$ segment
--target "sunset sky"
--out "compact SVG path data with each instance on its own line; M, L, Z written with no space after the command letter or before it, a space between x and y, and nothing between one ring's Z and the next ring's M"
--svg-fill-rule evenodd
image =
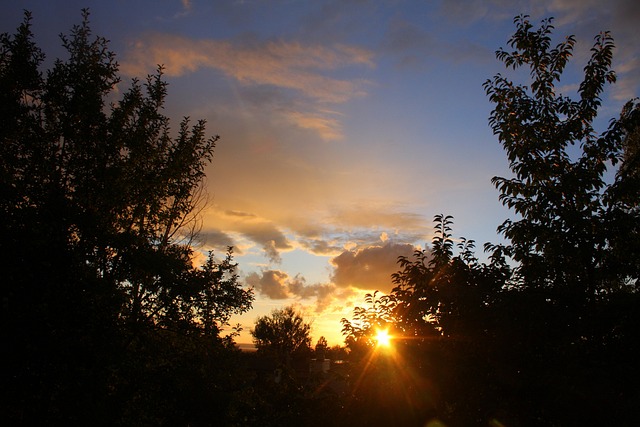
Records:
M508 215L490 181L492 176L508 174L508 161L486 122L492 108L481 84L498 72L509 73L495 58L495 49L507 46L515 15L528 14L534 22L554 16L556 43L575 33L578 43L560 92L573 98L595 34L610 29L617 45L614 62L619 81L605 92L600 126L617 116L624 102L640 94L640 5L638 1L551 0L547 1L289 0L39 0L11 0L0 4L0 32L14 33L25 9L33 12L33 31L49 62L64 55L58 36L81 21L81 8L90 8L93 33L108 38L119 62L124 88L131 77L152 73L158 64L164 64L169 93L166 110L175 128L182 116L207 120L209 134L222 136L207 174L208 201L199 248L223 255L226 246L233 245L243 284L255 287L256 299L253 310L233 320L246 328L237 342L251 342L249 330L258 316L292 303L312 322L313 344L323 334L331 345L342 344L339 320L363 302L362 295L373 290L389 291L397 257L423 247L431 240L433 215L443 213L455 217L454 235L476 240L480 256L486 241L498 242L496 228ZM512 74L523 83L527 73Z

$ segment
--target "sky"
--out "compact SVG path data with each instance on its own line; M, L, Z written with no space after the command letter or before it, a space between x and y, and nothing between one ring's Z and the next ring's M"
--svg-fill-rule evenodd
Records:
M251 343L249 332L257 318L292 303L312 325L313 344L323 335L331 346L342 344L340 318L350 318L354 306L362 305L365 292L390 291L398 257L426 247L433 234L432 216L442 213L454 216L454 236L476 240L480 259L484 242L501 242L495 228L511 215L500 203L490 178L509 175L507 158L487 123L492 107L481 85L499 72L526 84L527 73L509 72L494 56L514 32L513 17L526 13L535 24L554 16L554 44L573 34L578 39L573 58L559 87L563 94L574 97L595 36L601 31L610 30L617 44L613 63L619 80L604 93L598 129L619 114L624 103L640 94L640 1L549 0L533 1L494 0L432 1L404 0L68 0L7 0L0 2L0 32L14 33L25 9L33 13L33 33L50 61L65 54L58 35L81 21L81 8L89 8L92 31L110 40L125 85L134 77L143 78L162 64L169 87L165 110L175 129L183 116L206 120L209 135L221 135L207 173L208 206L204 211L198 251L212 250L223 256L227 246L233 246L242 284L253 287L257 296L252 310L231 320L245 328L236 342Z

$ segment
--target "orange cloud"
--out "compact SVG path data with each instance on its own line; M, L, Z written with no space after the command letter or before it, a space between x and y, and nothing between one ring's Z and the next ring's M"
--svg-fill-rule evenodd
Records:
M374 200L363 200L356 206L350 206L335 210L330 217L330 221L335 224L347 227L365 228L369 229L374 228L400 229L411 232L424 233L425 229L425 220L423 216L415 213L398 211L398 207L384 202L378 202Z
M240 255L247 249L257 245L263 250L264 254L271 263L281 263L281 252L293 250L295 248L280 228L272 222L251 213L236 211L219 211L212 207L206 211L203 219L205 224L211 224L216 226L205 226L201 232L202 239L205 245L217 248L231 246L238 247Z
M289 278L288 274L284 272L275 270L266 270L268 271L263 271L261 275L255 272L249 274L246 279L247 284L257 290L261 295L266 296L271 299L285 299L291 296L289 292L287 283Z
M314 130L323 140L337 140L342 139L343 136L340 122L334 118L324 116L317 114L306 114L299 112L291 112L288 116L291 121L299 127L305 129Z
M255 289L259 294L272 300L295 299L299 301L303 300L307 300L315 298L315 313L320 313L328 309L335 310L332 306L337 300L344 304L347 301L359 295L352 287L340 288L332 283L327 283L307 284L305 278L299 274L291 278L285 271L266 269L259 273L253 272L248 275L245 280L247 284Z
M316 210L309 207L310 202L302 196L305 192L292 189L269 192L269 197L263 201L258 198L246 207L261 213L259 215L245 210L220 210L218 205L212 205L204 213L204 227L201 233L204 246L214 248L218 251L229 246L236 248L240 256L255 247L260 247L268 261L275 264L280 263L282 254L298 248L312 254L327 257L345 257L344 250L354 251L358 248L365 248L371 245L398 245L398 242L422 243L429 239L431 229L420 215L394 212L393 206L379 205L374 209L343 210L336 208L329 210ZM276 196L282 192L301 195L287 204L280 204ZM391 261L392 265L396 260L397 256L393 255ZM309 188L303 181L302 187Z
M133 44L121 64L121 70L125 75L138 76L150 73L160 64L164 66L166 74L170 76L180 76L204 68L214 69L246 85L270 85L298 91L315 100L323 102L340 103L364 94L361 81L342 80L323 75L322 73L341 68L356 65L373 66L372 53L360 48L338 44L331 47L316 45L304 45L297 42L246 40L195 40L180 36L156 33L149 35Z
M390 291L394 286L391 280L391 275L399 270L397 262L399 256L410 257L416 248L410 244L398 244L389 242L381 246L370 246L350 251L346 251L331 260L334 270L332 277L333 283L340 287L352 287L369 290L379 290L386 293Z

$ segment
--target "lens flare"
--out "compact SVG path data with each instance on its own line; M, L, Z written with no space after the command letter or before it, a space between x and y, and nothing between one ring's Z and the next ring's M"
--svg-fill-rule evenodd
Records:
M379 346L388 347L390 346L391 341L391 337L388 332L387 330L379 330L376 335L375 338Z

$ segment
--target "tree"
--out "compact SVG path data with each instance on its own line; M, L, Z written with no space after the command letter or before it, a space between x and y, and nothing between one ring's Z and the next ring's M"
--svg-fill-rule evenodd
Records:
M83 424L104 414L103 421L125 411L108 410L114 402L135 402L130 393L160 396L165 390L137 390L162 363L158 372L175 372L179 354L197 358L221 343L220 330L232 314L249 310L254 294L239 285L231 250L221 262L211 252L204 267L193 266L193 240L199 228L198 215L204 203L204 168L210 162L218 137L205 137L205 122L183 119L173 137L168 118L161 113L168 90L160 68L143 83L134 78L128 89L122 85L115 57L104 38L92 36L86 9L81 23L60 38L69 58L56 60L48 71L41 71L45 54L34 43L29 12L14 35L0 35L0 215L3 327L11 357L3 371L3 380L14 392L7 406L18 421L51 424L76 421ZM144 376L139 385L128 382L127 372ZM151 358L150 354L162 354L167 359Z
M497 57L509 68L529 67L531 85L518 85L499 74L485 83L486 93L496 106L490 117L490 125L507 153L513 178L494 177L493 181L499 191L502 202L517 213L520 219L505 221L498 230L510 241L508 251L518 263L517 274L531 288L581 291L585 299L592 300L623 283L636 283L638 278L635 262L611 268L616 261L611 251L617 235L637 232L638 212L621 218L617 205L622 198L639 196L636 187L631 194L613 194L627 175L618 174L616 183L606 182L605 173L624 158L623 137L634 134L624 127L631 125L631 117L611 121L609 128L600 134L593 129L605 84L615 82L615 74L611 67L614 43L607 31L596 36L591 57L584 69L584 78L579 87L577 100L556 92L556 86L572 53L575 40L573 36L551 48L552 19L544 20L537 31L524 15L515 19L517 30L508 42L513 51L498 50ZM629 105L623 115L630 116L634 109Z
M491 258L489 264L480 263L475 255L475 242L462 237L455 246L452 233L453 217L441 214L434 216L435 232L430 249L415 251L413 261L406 257L400 257L398 261L401 270L391 276L395 285L391 297L396 303L394 313L398 328L402 329L407 337L424 341L440 335L447 337L466 336L482 330L487 319L487 311L493 304L510 277L511 272L501 252L497 250Z
M617 230L613 229L610 243L612 256L608 256L609 268L628 272L624 274L631 283L634 277L636 284L640 275L638 259L640 255L640 234L638 217L640 216L640 104L637 99L628 102L624 107L618 121L623 136L622 145L622 161L606 199L612 224L621 224Z
M358 342L369 347L374 345L374 335L378 330L391 328L398 339L410 340L415 344L431 340L435 337L467 336L484 328L487 312L510 278L511 270L501 252L496 249L488 264L479 263L474 253L475 241L462 238L455 245L452 234L453 217L441 214L434 216L435 230L431 248L415 251L412 259L402 256L397 260L401 269L391 277L395 287L389 295L367 294L365 298L366 308L358 307L354 309L353 320L342 319L343 334L347 336L347 342L352 348Z
M374 293L369 293L365 295L365 303L368 307L355 307L353 311L353 319L349 320L345 318L341 319L342 326L342 333L345 337L345 342L353 357L359 358L363 356L376 345L375 336L379 330L385 330L394 325L395 321L393 314L395 303L388 295L382 295L378 296L379 292L375 291Z
M484 84L494 108L489 122L507 154L513 175L493 178L503 203L515 212L515 218L507 220L497 229L508 241L503 245L485 244L489 263L480 263L474 255L474 241L461 239L457 249L451 233L452 218L438 214L431 249L415 252L413 259L399 258L401 270L392 276L396 287L387 298L390 316L405 345L395 358L414 368L411 378L427 378L436 390L436 413L447 425L475 425L498 422L510 425L632 424L637 417L637 392L625 385L640 380L635 354L640 321L638 228L640 223L637 147L640 113L638 100L631 100L601 134L594 129L605 85L616 80L611 67L613 40L607 32L597 36L576 99L555 92L576 41L572 36L551 48L552 19L546 20L536 30L524 15L515 19L516 31L509 43L513 51L498 50L497 57L509 68L528 68L530 81L522 86L499 74ZM367 332L346 322L348 339ZM357 308L354 316L367 318L368 309ZM376 369L373 358L367 367L368 373Z
M635 150L638 128L638 101L627 102L619 119L612 119L607 129L600 133L594 127L606 83L615 83L615 74L611 67L614 44L609 32L600 33L596 38L575 98L557 93L557 88L576 41L572 35L552 49L552 19L544 20L536 30L525 15L515 18L516 31L509 41L512 51L497 50L497 58L510 68L528 67L530 80L527 85L516 84L500 74L485 83L485 90L495 107L488 121L507 154L513 176L492 178L503 203L517 214L517 218L505 221L498 229L510 243L501 249L516 261L512 291L506 294L500 306L511 318L509 326L502 326L499 332L505 342L509 340L523 380L534 390L548 389L550 383L556 384L558 393L547 399L531 394L521 404L522 412L547 424L614 422L609 416L615 412L621 425L632 421L633 392L615 385L638 377L639 373L625 348L637 341L639 266L638 230L640 219L637 203L640 197ZM605 415L583 410L602 401L584 404L597 394L611 410Z
M309 350L311 341L310 334L310 325L304 321L302 315L295 310L291 305L282 309L273 310L270 315L264 316L258 318L251 333L255 345L259 351L273 353L281 357L287 358L296 353Z
M326 356L329 349L327 341L325 337L321 336L318 340L316 344L314 349L315 355L316 358L320 359L324 359Z

